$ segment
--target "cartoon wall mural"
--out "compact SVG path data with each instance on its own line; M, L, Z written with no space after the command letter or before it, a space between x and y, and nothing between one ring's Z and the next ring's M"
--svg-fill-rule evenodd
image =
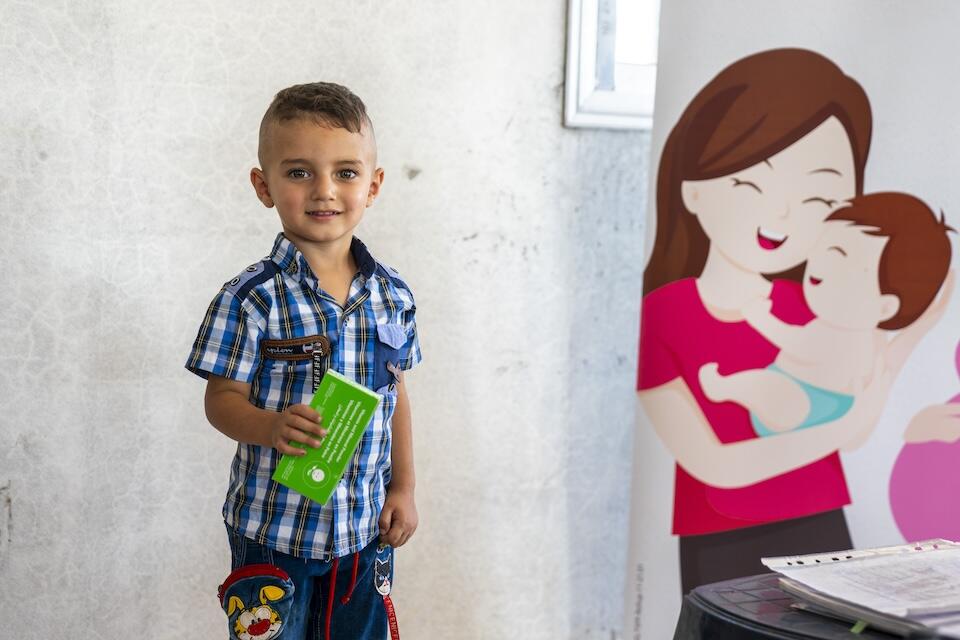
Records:
M850 548L852 544L843 509L851 500L839 452L855 449L868 439L883 410L895 378L918 342L942 316L951 291L949 226L919 198L896 192L864 194L864 175L873 131L871 105L861 85L825 56L806 49L765 50L733 62L710 80L690 101L670 131L657 162L654 239L644 275L637 390L646 419L675 460L672 533L678 537L682 591L703 584L764 571L759 557Z

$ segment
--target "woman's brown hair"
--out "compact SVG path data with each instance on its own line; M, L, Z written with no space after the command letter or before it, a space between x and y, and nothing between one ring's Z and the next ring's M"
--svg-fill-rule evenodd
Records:
M659 165L656 197L657 217L655 242L644 275L644 294L675 280L699 276L705 264L710 242L696 218L683 205L680 184L685 180L701 180L724 176L750 167L787 148L833 115L840 121L850 139L856 173L856 195L863 193L863 175L871 139L872 120L869 102L861 86L822 55L804 49L777 49L761 52L744 58L723 69L690 102L666 140ZM795 268L777 277L799 278L802 269Z

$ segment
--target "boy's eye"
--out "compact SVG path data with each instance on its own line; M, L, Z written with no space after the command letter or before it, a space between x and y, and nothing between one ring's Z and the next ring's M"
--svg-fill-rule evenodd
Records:
M292 169L287 172L287 176L291 178L297 179L301 179L309 177L309 173L306 170L297 168L298 169Z
M338 172L337 176L343 179L351 179L357 177L358 173L352 169L343 169Z

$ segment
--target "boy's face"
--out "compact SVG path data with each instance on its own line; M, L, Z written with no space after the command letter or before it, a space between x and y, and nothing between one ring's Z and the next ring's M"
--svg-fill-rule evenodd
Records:
M870 229L839 221L825 221L821 238L809 257L803 283L804 295L810 308L819 319L833 326L849 329L869 329L894 316L899 308L899 300L895 295L881 293L879 282L879 263L888 238L864 233Z
M267 207L276 206L285 234L301 251L305 246L324 247L349 246L355 228L362 218L365 208L371 205L378 194L383 178L383 170L376 167L376 148L372 133L367 125L357 134L343 128L324 126L307 118L269 124L261 149L262 168L251 170L251 180L261 201Z

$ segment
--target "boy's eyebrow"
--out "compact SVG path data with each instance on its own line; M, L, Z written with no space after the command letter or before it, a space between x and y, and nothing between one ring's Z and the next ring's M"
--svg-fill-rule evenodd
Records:
M363 165L363 161L359 159L341 159L333 161L335 165ZM294 158L282 160L280 164L311 164L311 160L300 158Z
M823 167L825 168L820 168L809 172L808 176L809 175L820 173L831 173L842 177L842 173L835 169L827 167Z
M842 254L843 256L847 256L847 253L841 247L837 246L832 246L828 248L828 252L830 250L835 250Z

